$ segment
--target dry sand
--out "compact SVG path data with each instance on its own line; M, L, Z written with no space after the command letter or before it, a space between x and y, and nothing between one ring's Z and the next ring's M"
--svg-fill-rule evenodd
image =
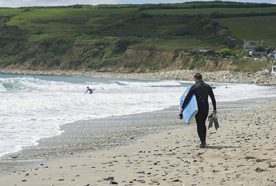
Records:
M5 176L0 177L0 186L21 185L31 186L54 185L74 186L105 185L115 184L122 185L215 185L272 185L276 185L276 99L262 99L262 104L256 104L253 108L247 109L238 109L227 112L218 112L221 127L216 132L214 128L208 130L207 138L208 148L202 149L198 148L199 142L195 124L185 127L147 136L137 141L133 144L114 148L106 150L84 153L70 157L49 160L33 169L24 171L17 171Z

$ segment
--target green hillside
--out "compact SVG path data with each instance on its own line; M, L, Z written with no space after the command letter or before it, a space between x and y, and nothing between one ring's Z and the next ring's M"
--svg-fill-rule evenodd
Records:
M266 43L275 47L276 41L276 15L274 16L268 16L248 17L230 18L220 19L216 19L216 20L220 25L225 26L231 29L232 34L235 35L238 39L243 40L243 39L250 40L264 40L265 42Z
M147 10L143 11L144 13L151 14L156 14L177 15L194 15L201 14L208 15L217 14L230 15L230 16L234 14L252 14L250 13L262 14L275 13L276 11L276 7L257 7L255 8L201 8L189 9L185 8L181 9L159 9Z
M276 6L269 4L237 3L230 2L191 2L182 4L134 5L112 5L84 6L80 5L65 7L34 7L13 9L9 8L0 8L0 67L32 69L78 69L124 71L157 71L162 69L195 68L203 67L207 61L213 61L217 66L220 59L227 57L235 60L242 54L240 50L243 39L254 40L262 40L271 47L276 47ZM195 51L208 50L204 54Z

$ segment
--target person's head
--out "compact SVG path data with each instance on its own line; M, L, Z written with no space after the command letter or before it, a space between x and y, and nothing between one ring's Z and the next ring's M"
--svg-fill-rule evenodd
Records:
M89 89L89 86L87 86L87 89Z
M203 81L202 80L202 75L200 73L196 73L194 76L195 82Z

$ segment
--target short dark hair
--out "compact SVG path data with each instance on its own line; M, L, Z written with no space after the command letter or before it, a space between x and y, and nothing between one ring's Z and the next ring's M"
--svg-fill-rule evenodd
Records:
M198 80L202 80L202 75L200 73L196 73L194 76L194 78Z

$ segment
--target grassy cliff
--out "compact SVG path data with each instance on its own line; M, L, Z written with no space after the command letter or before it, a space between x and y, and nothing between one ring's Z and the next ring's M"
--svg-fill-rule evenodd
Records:
M194 3L147 5L110 5L88 6L77 5L66 7L48 7L0 8L0 66L6 68L33 69L59 69L63 70L72 69L108 71L143 72L167 69L187 69L204 68L211 71L210 62L215 69L226 68L250 71L251 69L245 68L238 59L243 53L240 48L243 39L254 40L262 40L271 47L276 47L276 6L269 4L237 3L231 2L192 2ZM266 63L260 63L252 69L257 70L268 66Z

